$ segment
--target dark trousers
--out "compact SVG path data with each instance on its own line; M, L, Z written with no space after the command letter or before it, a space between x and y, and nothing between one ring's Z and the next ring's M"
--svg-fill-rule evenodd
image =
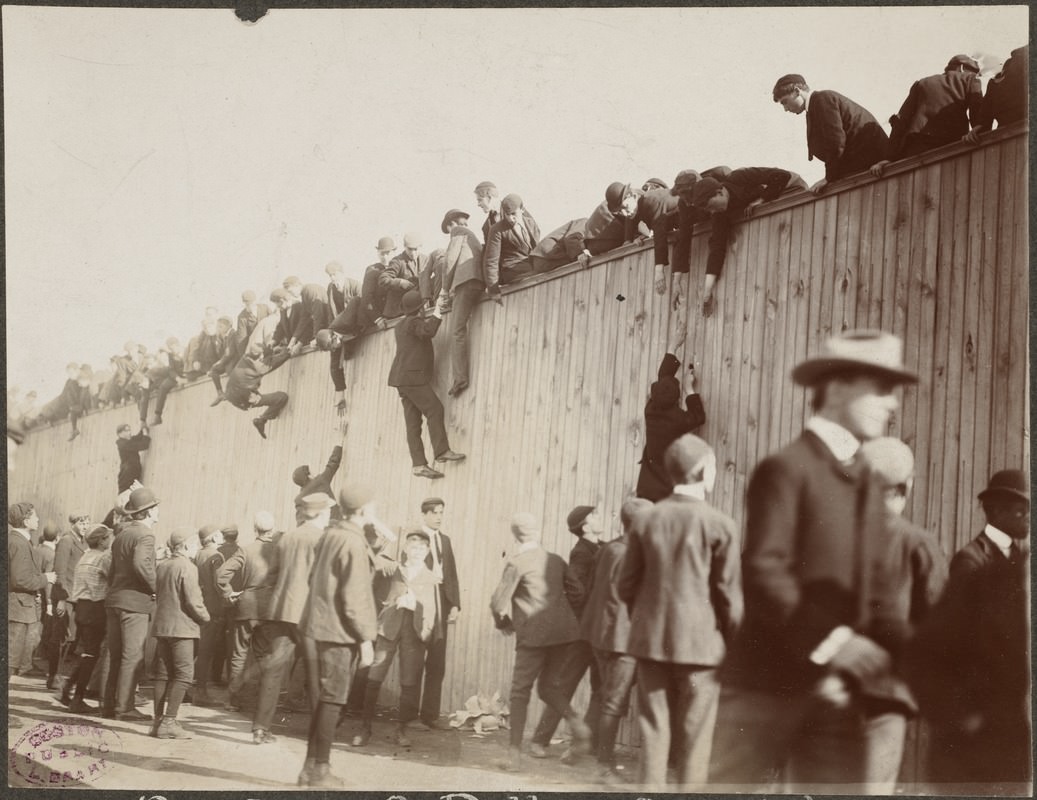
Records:
M422 674L426 651L426 645L414 630L411 617L412 612L408 612L397 639L389 639L379 634L375 644L375 658L368 671L363 714L365 721L369 723L373 718L378 692L398 649L400 654L399 678L400 682L399 707L397 721L405 723L418 718Z
M847 707L836 707L806 691L789 695L735 687L725 688L720 701L710 772L710 784L725 784L716 791L731 791L730 787L754 786L756 791L786 791L796 793L891 793L900 764L906 725L904 714L890 713L868 714L859 698L854 697Z
M259 399L252 404L252 407L264 406L268 408L258 419L265 421L270 421L278 418L290 399L287 393L279 391L260 395Z
M640 783L655 790L665 788L667 764L672 742L676 742L675 753L677 780L680 788L689 789L704 785L708 778L710 757L720 688L714 668L637 659L637 686L640 730L642 735L640 763Z
M624 653L604 651L595 648L593 652L601 678L601 702L598 735L597 760L601 766L615 766L614 750L620 722L628 712L630 696L636 679L637 659Z
M244 670L253 636L253 631L260 623L256 620L234 620L231 629L231 650L229 655L230 673L228 688L232 695L240 691L245 681Z
M445 677L448 625L443 624L441 638L429 643L425 646L423 687L421 695L420 718L427 723L435 722L439 718L441 710L442 686Z
M102 710L106 712L120 714L132 711L138 671L144 663L144 651L149 629L150 615L145 612L136 612L107 607L107 638L110 655L110 668L105 688Z
M253 723L253 730L271 730L282 683L295 655L295 626L281 621L261 621L253 631L252 640L253 651L260 670L258 697Z
M76 603L76 612L80 618L77 633L77 646L78 657L64 692L65 696L71 696L73 688L75 699L82 700L98 663L106 633L106 619L103 601L93 601L82 599Z
M563 643L543 647L517 646L516 650L509 701L510 709L510 745L516 749L521 746L532 688L536 682L539 697L562 718L570 719L576 717L559 685L558 675L574 643Z
M403 407L406 428L407 440L412 460L412 465L416 467L427 466L427 461L421 433L423 415L428 421L428 426L434 454L437 458L450 449L444 422L444 407L430 385L423 384L416 386L405 386L397 387Z
M319 702L312 716L309 733L306 757L320 764L329 762L331 745L340 715L349 693L353 673L356 667L359 645L317 642L312 639L319 675Z
M211 676L213 662L220 638L223 634L224 619L220 618L214 618L209 621L200 625L200 632L195 669L195 676L197 685L200 690L205 691Z
M174 374L170 374L160 380L154 390L156 397L155 413L157 417L161 417L164 409L169 392L178 385Z
M189 638L157 637L156 657L153 672L153 696L155 721L161 720L163 716L175 719L187 690L194 678L194 654L196 639Z
M484 283L477 280L469 280L455 289L451 315L451 362L453 386L468 384L470 375L469 321L485 293Z
M557 674L558 689L565 697L568 706L585 673L590 669L591 698L584 718L596 738L601 703L600 698L600 676L591 645L585 641L578 641L572 643ZM561 716L550 707L544 711L532 737L532 741L545 746L549 744L561 720Z

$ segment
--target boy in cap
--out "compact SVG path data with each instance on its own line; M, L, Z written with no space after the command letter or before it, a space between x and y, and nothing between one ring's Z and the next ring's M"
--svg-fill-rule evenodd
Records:
M361 309L360 314L361 324L365 327L384 328L384 316L385 292L380 283L381 275L389 264L396 246L392 238L384 235L377 242L376 249L379 260L367 267L364 273L361 289Z
M668 446L664 462L674 487L672 493L639 516L618 577L617 594L628 605L631 629L626 651L637 659L639 725L642 735L639 783L653 789L665 789L667 760L675 741L677 784L683 791L704 786L707 777L719 691L716 671L742 618L739 543L734 521L705 502L706 494L713 490L716 474L716 458L712 448L700 438L687 433Z
M595 560L601 548L600 537L603 531L603 518L598 506L581 505L573 508L567 516L567 528L577 539L569 555L568 575L570 579L565 586L566 597L578 620L582 619L585 609L587 593L594 571ZM590 670L591 695L584 721L592 732L592 746L596 745L595 737L600 709L600 676L591 647L585 639L579 639L570 646L567 656L559 669L557 679L559 687L569 702L586 673ZM533 734L530 746L530 754L539 758L546 757L548 746L562 717L552 708L548 707L544 712ZM574 762L577 753L571 749L562 755L563 764Z
M668 189L658 188L646 191L634 188L630 185L613 183L606 190L609 211L625 219L625 242L642 242L650 237L654 240L655 270L654 282L657 293L665 293L667 284L665 267L669 265L669 253L668 232L674 228L676 220L677 198Z
M487 284L483 267L483 247L476 236L468 227L469 214L455 209L445 215L441 228L450 237L444 256L443 268L444 272L443 291L447 296L445 301L440 300L441 306L452 308L451 339L450 345L452 384L448 394L455 397L469 387L469 321L475 309L485 294Z
M976 60L966 55L956 55L950 59L942 73L923 78L912 84L907 97L898 112L890 117L891 132L887 158L873 165L870 170L873 175L881 176L888 163L916 155L960 140L969 133L971 126L976 122L982 100L982 89L979 76L980 68Z
M153 529L159 518L159 500L149 488L141 487L131 492L124 509L127 521L119 530L113 542L111 570L109 574L110 589L105 600L107 619L107 638L110 656L110 668L105 687L102 709L102 716L121 720L144 721L152 718L136 711L133 704L138 671L143 665L145 648L156 597L156 549Z
M711 220L711 231L703 296L703 314L708 317L713 311L713 288L722 271L733 226L744 218L750 217L756 205L777 199L781 194L793 191L805 191L808 187L800 176L780 168L751 167L735 170L722 178L704 177L695 184L691 192L691 201L693 206L706 212Z
M982 533L953 556L948 585L938 605L920 625L908 649L904 670L929 725L927 780L941 792L976 795L1031 794L1033 756L1030 705L1031 671L1029 593L1030 564L1024 544L1028 534L1030 482L1022 470L1010 469L995 473L979 496L988 522Z
M713 784L769 786L782 774L786 790L795 792L864 791L897 727L867 724L867 702L859 692L829 693L834 677L853 687L889 671L892 655L869 635L866 628L872 588L885 580L880 570L868 575L861 549L885 538L883 499L865 463L855 457L862 442L883 436L898 405L895 387L918 380L902 363L903 344L895 335L862 329L830 338L821 351L796 366L791 375L796 383L811 389L813 414L800 437L756 466L749 483L743 570L746 604L745 621L724 665L725 698L720 707L711 777Z
M118 475L118 493L128 490L134 482L142 480L142 466L139 452L149 449L151 442L147 425L142 424L137 434L131 434L130 424L124 423L117 426L117 439L116 444L120 459L120 467Z
M335 494L331 487L331 481L335 476L340 468L342 457L342 445L336 445L333 450L324 470L316 476L311 475L309 465L301 465L294 470L292 477L293 483L300 488L300 492L296 496L294 500L296 511L296 524L301 525L305 518L300 510L304 498L315 493L323 493L334 500ZM331 519L341 518L341 513L336 503L332 508Z
M112 530L103 525L97 525L90 530L85 539L88 548L76 565L69 598L73 605L77 630L76 643L77 660L62 691L61 702L69 707L70 712L78 714L90 713L98 710L84 702L85 695L99 657L106 632L105 598L108 591L108 579L111 566L111 554Z
M41 631L42 591L56 580L56 573L42 571L40 554L32 544L32 534L37 530L39 521L37 512L31 503L20 502L10 505L8 512L8 520L10 528L8 539L8 653L9 675L24 674L33 670L32 653L39 642Z
M392 741L401 746L411 746L406 731L408 723L418 719L422 676L427 646L442 634L438 626L436 594L439 590L437 578L424 562L430 551L430 537L423 529L408 532L405 538L403 561L391 576L388 594L378 618L378 631L374 649L374 659L367 673L363 705L361 730L351 739L351 746L367 745L371 735L371 726L380 689L398 649L400 653L400 691L398 717Z
M429 266L429 256L420 252L422 245L421 236L416 233L407 233L404 237L404 251L391 260L379 277L379 286L386 296L382 315L389 320L407 313L402 306L403 297L410 291L418 289L419 275Z
M289 395L282 391L259 393L262 377L277 367L268 367L263 362L261 345L251 341L246 352L231 371L228 377L225 393L226 399L237 408L244 411L262 406L267 408L263 414L253 419L252 423L263 440L267 438L265 427L268 422L278 418L288 402Z
M474 187L475 200L478 208L486 214L486 218L482 224L483 242L488 244L490 228L501 219L501 201L498 187L492 181L482 181Z
M683 434L693 432L705 423L706 417L701 397L695 390L695 372L690 367L685 376L685 408L679 405L681 385L675 376L681 362L671 353L666 353L658 369L658 380L651 385L649 399L645 407L645 442L636 490L637 496L655 502L669 496L672 490L672 483L664 466L664 456L669 445Z
M809 161L816 157L825 163L825 178L810 187L811 192L820 193L828 183L866 170L886 157L888 138L885 132L872 114L845 96L830 90L811 90L802 75L790 74L778 79L772 91L774 102L780 104L789 113L806 114L807 141Z
M605 544L600 550L588 588L587 602L581 622L581 635L591 645L601 678L601 707L597 733L598 737L597 758L600 779L606 783L619 783L614 751L620 721L627 715L630 695L634 685L637 661L628 651L630 623L628 608L618 595L619 575L638 517L652 507L652 502L639 498L631 498L624 502L619 513L624 535Z
M191 559L196 532L189 528L177 528L170 535L167 545L169 556L158 564L156 572L156 601L153 634L158 640L153 675L154 724L151 735L161 739L187 739L193 737L176 721L179 708L194 678L194 652L199 636L199 625L210 621L201 593L196 567Z
M516 281L532 271L530 255L540 239L540 231L536 222L525 208L522 199L516 194L507 194L500 203L501 218L489 228L484 255L485 274L490 296L496 299L500 294L500 286Z
M373 493L365 486L347 486L340 492L339 503L345 517L330 524L316 549L307 600L299 628L301 635L313 641L319 668L319 703L312 717L304 766L298 780L299 785L324 788L341 788L345 783L330 772L330 751L337 724L348 696L355 666L371 666L374 653L373 643L378 635L378 624L371 587L371 575L363 527L373 509Z
M431 385L434 379L434 351L432 341L442 321L442 314L438 305L426 317L422 312L423 303L418 290L412 289L403 296L401 310L408 316L395 328L396 352L388 377L388 385L397 388L403 407L408 445L412 456L412 475L433 479L443 477L443 473L429 467L421 434L423 415L427 421L436 461L461 461L466 457L451 450L445 427L443 406Z
M514 554L507 562L500 582L493 593L490 606L496 627L506 635L514 634L516 639L515 661L509 700L510 712L510 740L508 769L515 772L522 768L521 748L531 691L535 682L540 698L560 716L569 722L573 734L575 751L582 751L590 741L591 731L571 707L558 684L558 673L570 649L579 638L579 627L575 615L565 597L565 584L572 581L566 563L560 556L542 549L540 525L531 514L521 512L512 519L511 530L517 546Z

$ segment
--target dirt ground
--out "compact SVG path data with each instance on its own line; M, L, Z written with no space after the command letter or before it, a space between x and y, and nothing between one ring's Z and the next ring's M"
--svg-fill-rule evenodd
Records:
M296 787L296 778L304 760L309 713L289 710L284 696L273 731L278 741L263 745L252 745L249 704L241 712L184 704L178 718L195 736L190 740L157 740L147 735L149 724L71 715L40 679L13 677L9 683L8 782L13 787L81 788L154 792L181 790L282 790ZM559 762L565 743L553 743L549 759L526 758L523 773L505 772L508 732L504 729L479 736L470 730L428 731L416 725L408 734L413 744L405 749L389 740L393 729L388 710L381 710L369 745L355 749L348 744L359 721L348 718L339 729L331 756L332 772L345 780L348 789L394 793L423 790L451 792L496 791L533 793L539 791L604 791L594 759L588 755L570 767ZM620 774L633 781L636 771L634 751L619 752ZM608 787L607 791L635 791L635 785ZM216 695L222 700L226 693L221 688ZM150 703L139 709L150 714Z

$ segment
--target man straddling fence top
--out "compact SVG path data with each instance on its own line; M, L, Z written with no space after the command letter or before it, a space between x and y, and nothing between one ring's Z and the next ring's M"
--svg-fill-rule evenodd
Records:
M245 354L229 374L225 390L225 396L232 405L244 411L261 406L266 407L266 412L253 420L253 424L263 439L267 438L265 429L266 423L278 418L288 402L290 396L285 392L280 391L261 394L259 391L262 378L272 368L267 368L261 360L262 354L262 344L251 341Z
M802 75L788 74L779 79L773 89L773 99L789 113L800 114L806 113L807 140L809 161L816 157L825 163L825 178L812 185L811 192L821 192L828 183L866 170L886 157L888 136L871 113L847 97L830 90L811 90Z
M765 792L781 774L785 791L817 793L868 791L896 735L898 721L865 700L858 686L890 670L891 654L872 638L872 590L889 579L884 565L865 570L863 552L882 553L887 539L883 493L857 452L862 442L884 435L898 403L895 387L918 380L902 363L903 345L897 337L877 331L851 331L828 340L821 352L798 364L792 372L793 381L810 389L813 414L799 438L758 464L749 482L743 562L745 618L724 665L720 679L732 690L720 702L710 781L719 790L748 785Z

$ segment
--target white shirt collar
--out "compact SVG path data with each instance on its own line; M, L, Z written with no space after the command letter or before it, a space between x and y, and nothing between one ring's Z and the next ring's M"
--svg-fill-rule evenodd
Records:
M705 489L704 484L700 483L686 485L675 485L673 489L673 493L701 500L705 500Z
M436 541L440 533L439 531L435 530L424 524L423 523L422 528L429 536L431 541Z
M515 555L519 554L540 548L540 542L534 540L521 543L515 548Z
M823 417L814 415L807 421L805 428L817 436L840 462L847 462L854 457L861 444L857 438L842 426Z
M1006 557L1009 555L1013 541L1011 537L999 529L987 523L984 529L985 534L998 548Z

